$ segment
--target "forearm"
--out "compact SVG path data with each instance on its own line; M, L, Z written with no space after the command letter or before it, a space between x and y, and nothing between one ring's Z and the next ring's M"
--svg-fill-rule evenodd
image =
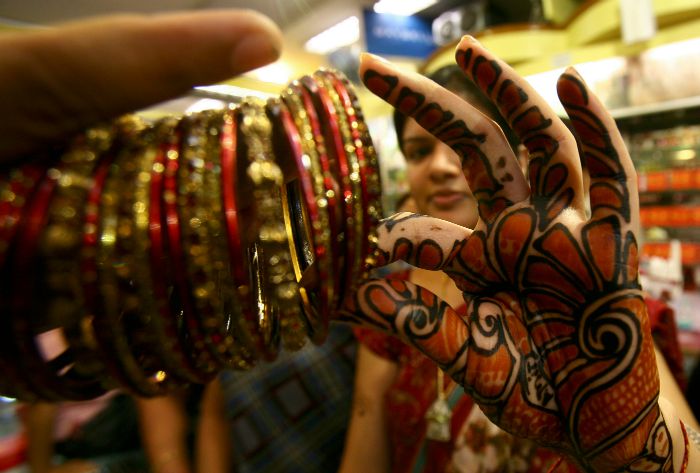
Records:
M231 471L230 464L229 444L230 438L228 419L225 412L225 406L220 383L218 378L206 386L202 401L201 415L197 429L196 452L196 473L226 473Z
M688 436L684 435L681 425L684 419L680 419L673 404L664 398L660 398L659 403L663 415L668 427L673 451L673 459L674 473L686 473L700 471L700 454L698 450L698 446L693 443Z
M52 466L53 448L53 432L55 415L57 407L52 403L37 402L27 407L27 422L28 450L27 455L31 473L45 473L49 472Z
M158 473L190 473L189 458L186 448L186 429L187 423L180 400L173 397L158 397L151 399L138 399L137 404L139 408L141 427L142 442L153 472Z

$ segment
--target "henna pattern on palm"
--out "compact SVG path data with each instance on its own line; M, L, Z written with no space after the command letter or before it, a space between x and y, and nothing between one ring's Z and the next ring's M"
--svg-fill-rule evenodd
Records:
M512 433L561 450L576 458L583 468L598 471L672 471L670 436L657 405L659 384L646 310L637 277L636 204L635 174L612 121L605 123L601 109L578 76L570 72L561 77L557 89L581 141L582 157L591 175L590 194L591 218L585 217L579 194L583 192L576 143L559 119L507 69L477 46L459 49L456 61L493 100L529 150L529 197L517 201L507 198L502 178L495 177L499 158L483 152L490 137L470 130L458 111L427 100L423 90L412 88L411 82L383 70L367 69L363 77L367 86L455 149L464 159L465 174L479 202L481 220L473 232L430 217L408 218L404 213L386 220L380 228L379 262L403 259L416 266L446 271L462 291L468 308L466 318L460 318L446 305L429 298L429 292L404 282L371 281L364 284L349 307L353 321L373 324L400 335L435 359L477 402L494 422Z

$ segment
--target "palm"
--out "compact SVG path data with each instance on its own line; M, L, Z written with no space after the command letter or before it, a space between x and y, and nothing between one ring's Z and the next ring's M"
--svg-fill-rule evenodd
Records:
M423 268L446 271L463 292L468 312L464 319L426 290L401 281L370 281L362 285L349 306L354 319L396 333L431 357L476 400L488 416L505 430L566 452L586 468L609 471L639 468L663 472L670 467L665 441L669 438L656 402L659 386L644 302L637 281L637 243L638 208L635 172L612 120L574 72L563 75L558 85L560 97L582 141L581 150L591 176L590 186L584 182L576 140L538 95L515 73L476 44L462 40L456 58L463 68L493 100L529 149L529 186L499 131L472 108L429 81L401 74L381 62L365 67L363 78L367 86L451 146L462 157L464 173L479 204L480 219L474 231L441 220L405 213L389 218L379 229L378 265L400 259ZM657 442L646 443L651 431Z

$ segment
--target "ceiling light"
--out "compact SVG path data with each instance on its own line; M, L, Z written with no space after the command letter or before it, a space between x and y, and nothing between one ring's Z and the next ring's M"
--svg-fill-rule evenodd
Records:
M410 16L431 6L437 3L437 0L381 0L375 4L373 8L376 13L391 14L405 16Z
M360 28L359 19L355 16L351 16L329 28L308 40L305 44L305 49L310 52L320 54L325 54L354 43L360 39Z

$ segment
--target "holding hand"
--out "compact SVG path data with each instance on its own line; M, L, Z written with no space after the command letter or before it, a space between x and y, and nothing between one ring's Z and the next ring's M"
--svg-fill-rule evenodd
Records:
M365 57L360 71L366 86L454 149L462 157L464 173L479 204L480 219L473 231L442 220L402 213L386 220L379 231L379 265L402 259L419 267L447 272L462 291L469 310L464 320L430 292L403 281L372 281L365 284L350 304L351 318L398 334L435 360L477 401L484 412L504 430L567 453L585 469L600 471L671 471L671 435L657 404L659 384L646 309L637 278L638 201L635 170L612 118L572 69L559 78L558 93L582 142L581 149L563 122L522 78L471 38L464 38L457 49L457 63L497 106L529 151L529 186L499 127L464 101L421 76L403 73L377 58ZM581 159L590 172L590 185L585 187Z
M236 10L221 10L145 16L127 15L97 18L42 30L3 34L0 38L0 67L4 72L0 80L6 111L0 119L0 130L3 140L0 150L0 163L60 142L89 126L185 93L194 86L215 83L264 65L277 59L281 51L281 32L269 19L252 11Z

